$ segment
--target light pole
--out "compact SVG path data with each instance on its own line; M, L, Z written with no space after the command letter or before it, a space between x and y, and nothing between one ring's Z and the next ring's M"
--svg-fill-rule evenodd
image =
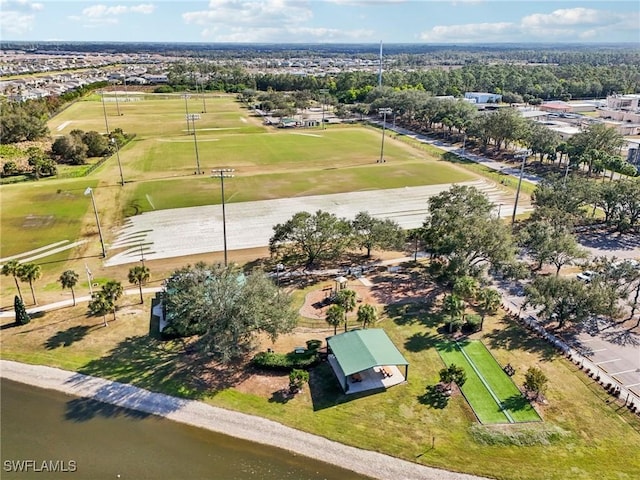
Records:
M114 144L116 149L117 163L118 161L119 170L121 181L121 186L124 186L125 182L124 180L122 167L120 158L119 153L119 148L117 139L116 139L112 137L110 140L112 144Z
M226 225L225 202L224 183L224 178L231 178L235 175L231 174L236 170L229 168L225 168L223 169L216 169L212 170L212 177L220 178L221 184L221 199L223 222L223 231L224 253L224 260L225 268L228 264L227 246Z
M121 115L119 107L119 103L118 99L117 90L114 90L115 99L116 103L117 111L118 116L122 116Z
M386 119L386 115L392 113L392 109L390 108L379 108L378 112L383 114L383 119L382 140L381 147L380 158L377 163L385 163L384 156L384 143L385 137Z
M184 98L185 102L185 113L187 126L187 130L188 134L190 134L190 130L189 117L188 105L187 101L190 96L191 95L185 94L181 96Z
M523 152L522 157L522 162L520 170L518 183L515 200L514 204L514 208L512 216L512 226L515 222L515 220L518 203L520 190L521 190L521 185L524 171L525 163L527 158L527 154Z
M196 158L197 174L200 175L201 173L199 158L199 153L198 148L196 131L195 126L195 120L199 120L201 115L197 114L188 114L187 117L187 121L191 120L194 139L195 150Z
M101 91L101 96L103 111L106 129L107 135L110 135L109 125L108 124L106 108L104 100L104 91Z
M201 113L207 113L206 106L205 96L204 91L205 89L204 80L201 87L201 92L203 107L203 112ZM197 83L196 84L197 86Z
M90 195L91 197L93 207L96 219L102 251L102 257L105 258L106 256L106 251L99 219L98 212L95 201L92 187L87 187L84 193L85 196Z
M326 93L329 91L325 88L321 88L323 89L319 89L319 93L323 94L322 95L322 129L325 129L325 113Z

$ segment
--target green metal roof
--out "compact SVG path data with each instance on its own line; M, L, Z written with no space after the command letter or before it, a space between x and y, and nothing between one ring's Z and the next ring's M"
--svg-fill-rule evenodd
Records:
M407 361L388 337L383 329L367 329L350 331L327 338L328 345L346 376L366 370L375 366L392 365L408 365Z

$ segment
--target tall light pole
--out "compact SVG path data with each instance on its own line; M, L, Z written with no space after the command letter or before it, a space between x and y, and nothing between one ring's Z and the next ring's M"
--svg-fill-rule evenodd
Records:
M183 94L182 97L184 98L185 102L185 113L187 126L187 130L188 134L190 134L190 130L189 117L188 105L187 101L190 96L191 95L185 94Z
M114 90L115 99L116 103L118 117L119 116L121 115L120 111L118 98L117 91L118 90Z
M104 100L104 91L101 91L101 97L103 110L106 129L107 136L108 135L110 135L109 125L108 124L106 108Z
M221 182L221 199L223 222L223 230L224 260L225 268L228 264L227 245L226 226L225 202L224 183L224 178L232 178L235 170L230 168L226 168L222 169L216 169L212 170L212 177L219 178Z
M112 137L110 140L112 144L114 144L116 149L117 163L118 161L119 170L121 181L121 186L124 186L125 182L124 180L122 167L120 158L119 153L119 148L117 139L116 139Z
M323 94L322 95L322 129L325 129L325 112L326 94L328 91L328 89L324 88L320 89L319 88L319 93Z
M196 158L197 174L199 175L201 174L199 158L199 153L198 148L196 131L195 126L195 120L199 120L201 115L197 114L188 114L187 116L187 120L191 120L194 139L195 150Z
M105 258L106 256L106 251L104 242L100 223L98 213L92 188L88 186L84 192L85 197L90 194L94 211L100 239L102 251L102 257Z
M379 163L383 163L385 162L384 157L384 143L385 137L386 119L386 115L392 113L392 109L390 108L379 108L378 112L383 114L383 118L382 141L381 146L380 159L376 162Z
M520 190L521 190L521 185L523 177L524 170L525 164L527 158L527 154L523 152L522 157L522 162L520 170L518 183L515 200L514 204L514 208L512 216L512 226L515 222L515 220L518 203Z

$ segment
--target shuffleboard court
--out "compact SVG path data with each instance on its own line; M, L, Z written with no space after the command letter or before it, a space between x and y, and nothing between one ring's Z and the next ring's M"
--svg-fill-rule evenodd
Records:
M520 392L511 379L505 373L481 341L467 341L462 343L450 342L442 342L436 347L445 365L455 364L463 368L466 374L467 379L461 390L480 422L486 424L541 421L538 414Z

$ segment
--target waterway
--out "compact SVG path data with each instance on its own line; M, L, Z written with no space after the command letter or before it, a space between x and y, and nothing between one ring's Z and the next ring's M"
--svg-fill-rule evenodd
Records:
M57 392L38 388L7 380L0 379L0 413L1 465L0 476L3 480L52 479L92 480L109 479L198 480L245 480L249 479L270 480L364 480L368 478L347 470L304 457L276 448L261 445L175 422L151 415Z

